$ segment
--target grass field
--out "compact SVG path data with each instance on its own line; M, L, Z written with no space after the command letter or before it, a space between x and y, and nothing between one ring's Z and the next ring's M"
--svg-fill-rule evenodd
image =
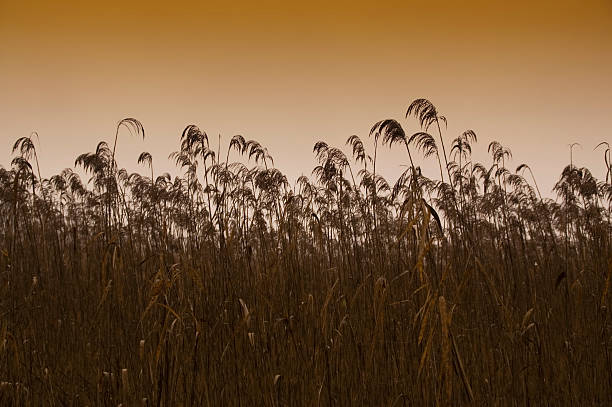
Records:
M446 134L445 120L428 100L420 99L409 105L406 117L419 123L423 131L409 136L395 119L376 122L367 138L350 137L340 149L319 141L314 147L315 169L291 186L261 143L235 136L229 144L217 145L195 126L188 126L180 137L180 149L170 155L182 177L154 173L156 158L145 152L138 157L145 175L127 173L115 162L115 147L127 128L134 135L145 136L143 127L136 119L123 119L109 143L99 143L95 151L78 156L74 164L92 178L84 182L71 168L44 180L39 172L36 136L16 140L11 168L0 170L0 405L103 405L304 406L357 405L388 406L455 405L612 405L612 322L610 317L612 261L612 169L608 144L598 146L609 172L598 179L587 169L568 164L555 186L556 201L542 197L528 165L509 168L511 152L497 141L489 143L490 162L473 163L470 152L477 135L469 130L458 136ZM389 147L405 150L407 170L392 184L375 171L378 150ZM421 153L437 162L439 174L427 179L412 162Z

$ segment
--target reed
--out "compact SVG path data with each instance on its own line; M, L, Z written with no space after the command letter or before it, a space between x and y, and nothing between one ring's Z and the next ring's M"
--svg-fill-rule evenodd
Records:
M410 105L406 121L415 117L422 128L414 135L406 134L399 120L387 119L374 124L367 139L354 135L347 140L349 152L320 141L314 147L316 164L311 177L301 176L292 187L261 143L234 135L227 144L212 139L196 126L188 126L179 138L180 149L170 155L182 175L154 174L152 155L143 152L137 161L148 166L148 175L126 172L114 159L125 129L144 137L144 128L135 118L120 121L111 146L103 141L74 162L92 177L84 183L72 168L46 179L38 173L35 137L21 138L15 144L12 167L0 171L0 404L7 405L316 405L601 405L612 404L612 326L610 313L612 167L608 147L603 154L608 170L599 181L588 169L567 165L555 186L556 201L542 196L527 164L510 171L511 151L499 142L489 143L490 163L472 162L471 150L478 137L471 129L454 138L445 133L445 119L431 102L420 98ZM375 170L378 149L398 146L406 151L407 170L392 183ZM439 178L426 176L414 162L419 151L439 162Z

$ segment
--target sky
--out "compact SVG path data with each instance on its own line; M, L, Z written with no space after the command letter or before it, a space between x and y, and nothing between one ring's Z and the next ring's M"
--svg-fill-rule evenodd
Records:
M140 151L152 153L155 172L179 173L167 157L178 148L181 131L189 124L196 124L215 141L221 135L222 151L235 133L266 145L279 169L293 181L301 174L309 175L316 162L311 148L319 139L346 150L345 140L354 133L367 140L370 127L380 119L399 119L408 134L419 130L415 118L403 118L409 103L416 98L428 98L448 120L448 128L442 131L447 145L464 130L474 129L480 141L474 149L474 159L491 165L486 146L495 139L512 150L511 170L523 162L530 165L543 192L548 195L564 166L569 163L569 144L575 142L574 165L589 167L597 178L605 178L603 150L592 151L602 141L612 142L612 0L549 1L363 1L327 2L240 1L106 2L0 0L0 165L9 167L13 141L34 131L39 134L39 154L42 176L49 176L73 165L78 154L93 151L100 140L112 141L118 121L128 116L142 121L147 135L143 141L121 131L117 148L119 165L133 171L148 172L136 163ZM408 162L404 149L381 148L376 169L393 182ZM435 177L437 165L432 159L417 159L426 174Z

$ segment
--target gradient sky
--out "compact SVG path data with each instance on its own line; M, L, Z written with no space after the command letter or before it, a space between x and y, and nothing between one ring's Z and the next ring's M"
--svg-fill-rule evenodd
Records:
M372 123L385 118L399 119L409 133L418 130L415 119L403 119L407 107L414 98L428 97L448 119L447 144L465 129L474 129L480 139L474 157L490 165L485 147L494 139L513 150L512 169L524 162L532 167L543 191L549 191L569 158L568 143L582 143L574 152L575 165L588 165L598 179L604 177L603 151L592 152L600 141L612 142L612 0L536 2L529 1L343 2L230 2L114 2L52 2L0 0L0 165L10 164L10 148L15 140L36 130L40 135L40 165L44 177L72 165L78 154L94 150L99 140L112 141L117 121L132 116L143 122L148 136L142 141L122 133L118 148L119 165L135 171L139 152L151 151L156 172L176 171L166 157L178 147L180 133L187 124L196 124L214 138L220 133L225 142L236 133L267 145L278 167L293 180L302 173L309 175L315 164L311 146L320 139L341 147L352 133L366 138ZM377 166L393 182L407 161L403 149L383 149ZM421 160L428 176L436 176L435 163Z

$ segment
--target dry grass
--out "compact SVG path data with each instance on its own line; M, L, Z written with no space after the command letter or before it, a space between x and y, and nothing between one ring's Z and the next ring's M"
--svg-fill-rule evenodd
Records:
M453 141L449 155L437 149L436 138L443 139L438 112L429 102L418 99L409 111L422 123L423 133L408 138L397 121L380 122L372 128L373 158L368 158L367 140L350 138L354 161L326 143L316 143L315 181L303 178L291 189L264 146L235 136L221 158L204 133L191 126L182 134L180 151L171 155L186 175L173 180L168 176L154 177L152 156L140 160L150 166L151 178L119 170L114 161L115 146L101 145L76 160L94 177L87 188L71 170L42 181L30 162L36 157L33 139L18 139L12 169L0 169L0 405L10 405L422 405L606 405L612 403L612 330L609 288L612 271L610 205L612 195L609 180L597 181L587 170L568 165L557 184L558 202L541 198L521 175L505 168L512 154L498 143L491 143L492 167L472 162L470 152L476 137L468 132ZM439 160L442 180L427 179L412 165L393 186L375 172L375 150L386 144L400 144L413 160L414 147ZM141 124L131 118L118 125L143 133ZM230 161L243 156L246 164Z

